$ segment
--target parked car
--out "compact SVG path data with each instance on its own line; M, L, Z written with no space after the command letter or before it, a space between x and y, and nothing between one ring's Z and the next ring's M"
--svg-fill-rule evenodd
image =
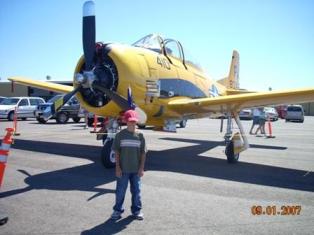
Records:
M78 123L83 116L84 118L84 114L83 111L80 107L80 105L78 101L75 97L72 97L60 110L51 117L51 119L55 119L57 123L63 124L67 123L71 117L74 122ZM43 118L43 111L63 95L57 95L52 98L44 104L38 105L38 107L36 111L35 110L35 115L38 122L43 124L47 122L48 121Z
M304 111L302 106L300 105L289 105L288 107L287 105L287 110L285 118L286 122L291 121L297 121L303 123L304 121Z
M0 118L6 118L11 121L14 119L14 112L16 107L17 109L17 117L22 119L25 120L28 118L34 118L34 112L37 108L38 105L43 104L45 103L44 99L43 99L39 97L8 97L10 98L6 98L1 102L0 107Z
M251 109L244 109L240 111L239 114L239 118L242 120L252 120L253 117L253 113Z
M278 114L275 108L271 107L264 107L264 111L267 117L268 118L272 121L277 121L278 119Z
M7 97L0 96L0 105L1 103L1 102Z

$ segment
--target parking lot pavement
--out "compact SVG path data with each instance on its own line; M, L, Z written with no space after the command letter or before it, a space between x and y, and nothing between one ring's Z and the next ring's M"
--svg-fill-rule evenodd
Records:
M190 120L185 129L178 129L178 133L155 132L150 129L141 130L145 135L149 150L142 189L144 221L134 221L130 215L130 195L128 191L125 202L126 210L121 220L113 222L109 219L114 201L115 180L114 171L102 168L100 158L101 144L94 135L83 129L84 123L60 125L53 122L43 125L33 120L18 122L18 129L20 133L11 149L0 196L1 213L9 216L9 223L0 227L0 234L111 234L116 233L139 234L295 234L311 234L314 230L314 157L314 117L306 117L305 123L286 123L282 120L272 123L273 135L277 138L267 139L262 137L248 136L251 148L241 154L239 163L229 165L224 154L223 137L224 133L219 133L220 120L210 119ZM0 120L0 136L2 140L5 127L12 126L11 122ZM245 131L249 130L252 121L242 121ZM262 210L260 215L253 215L260 207L256 207L260 205ZM281 216L289 206L290 212Z

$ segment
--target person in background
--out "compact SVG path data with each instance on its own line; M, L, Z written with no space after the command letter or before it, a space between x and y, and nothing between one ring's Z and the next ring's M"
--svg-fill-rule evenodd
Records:
M143 220L143 214L141 211L142 207L141 194L141 178L144 174L144 168L147 150L144 137L142 133L136 131L136 125L138 121L137 113L133 110L129 110L124 113L124 119L127 124L127 128L119 132L115 137L112 148L115 152L116 164L115 173L117 178L116 185L116 198L111 219L116 220L120 219L121 215L124 211L123 205L128 184L130 181L130 189L132 196L131 212L134 217L139 220Z
M259 127L256 129L255 134L256 136L258 133L259 130L264 137L266 135L265 128L265 123L267 119L266 114L267 113L265 113L263 108L258 109L260 110L259 123Z
M255 125L259 125L260 111L260 109L256 108L254 108L253 111L253 120L251 128L249 132L249 134L253 135L253 130Z

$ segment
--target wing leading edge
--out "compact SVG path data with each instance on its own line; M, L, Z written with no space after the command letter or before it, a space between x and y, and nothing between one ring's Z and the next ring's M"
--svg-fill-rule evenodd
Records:
M233 111L238 111L244 108L248 108L262 106L283 104L300 103L309 102L314 100L314 88L306 88L308 89L285 90L281 91L259 92L244 94L231 95L208 98L191 99L187 98L180 98L172 100L168 104L170 109L181 114L192 113L224 112Z
M7 79L14 82L16 82L15 83L33 87L40 88L46 90L52 91L60 93L67 93L72 91L73 89L73 87L71 86L53 83L50 82L40 81L33 80L21 77L11 77Z

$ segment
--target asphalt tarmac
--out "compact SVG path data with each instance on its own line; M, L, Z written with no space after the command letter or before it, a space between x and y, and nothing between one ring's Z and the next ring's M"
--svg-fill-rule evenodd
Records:
M148 154L145 174L142 182L142 193L144 221L133 220L130 214L130 193L126 192L125 211L121 220L114 222L109 219L115 199L115 178L113 169L104 169L100 160L101 142L96 140L95 134L83 129L83 123L71 123L63 125L51 121L46 124L39 124L34 120L18 122L18 131L21 135L16 137L15 142L11 149L0 196L0 208L2 215L9 215L8 223L0 227L0 234L113 234L117 233L134 234L314 234L314 117L306 117L304 123L286 123L282 120L271 123L275 138L248 136L251 148L241 154L238 164L228 164L224 154L223 133L219 133L220 120L210 119L190 120L185 129L178 129L178 133L156 132L150 129L143 130L148 146ZM13 123L0 119L0 136L2 140L5 127L10 127ZM248 131L252 121L243 121L244 128Z

